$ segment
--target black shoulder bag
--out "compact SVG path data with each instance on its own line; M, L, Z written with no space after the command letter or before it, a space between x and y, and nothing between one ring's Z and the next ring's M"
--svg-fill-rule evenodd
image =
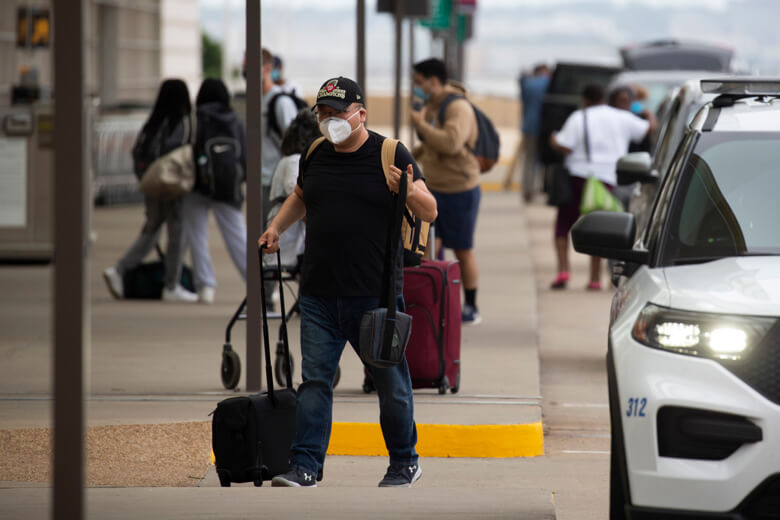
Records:
M374 367L385 368L397 365L403 360L411 332L412 316L408 314L397 311L395 289L395 265L400 238L401 223L406 202L407 176L403 173L400 180L399 193L395 195L391 219L388 228L383 286L380 303L384 300L385 306L365 312L362 317L360 326L359 347L360 356L363 362Z
M553 164L548 197L548 205L559 207L567 206L572 200L572 190L569 170L564 163ZM590 152L587 125L586 109L583 107L584 143L588 162L590 162Z

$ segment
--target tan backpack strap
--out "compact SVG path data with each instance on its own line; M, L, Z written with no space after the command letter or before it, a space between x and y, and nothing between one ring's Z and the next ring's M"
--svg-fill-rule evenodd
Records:
M305 157L305 159L308 159L309 157L325 139L326 138L322 136L317 138L313 141L309 147Z
M381 157L383 172L387 182L390 177L390 166L394 164L396 149L399 140L389 138L385 138L382 144Z

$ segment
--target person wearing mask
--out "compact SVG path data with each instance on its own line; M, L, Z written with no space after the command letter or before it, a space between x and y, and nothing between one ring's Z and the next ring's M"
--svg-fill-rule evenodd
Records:
M274 83L275 84L281 87L284 92L291 94L300 99L303 99L303 92L298 84L287 80L284 75L283 68L283 60L279 55L273 56L273 67L271 73L271 77Z
M361 319L365 312L380 307L380 294L383 283L389 217L402 174L408 177L406 205L420 218L431 222L436 216L436 205L414 160L402 143L398 144L388 180L384 176L381 157L383 136L365 129L367 111L362 90L352 79L338 77L327 80L318 91L316 105L319 128L326 139L312 151L303 153L297 185L257 242L267 245L266 254L278 251L280 235L297 221L306 218L306 237L300 289L302 375L303 381L297 392L296 435L291 447L289 471L272 479L272 486L314 487L322 471L332 424L333 382L346 341L357 353ZM366 366L375 384L379 397L381 428L389 454L389 467L379 487L410 487L421 475L416 448L416 433L412 387L407 363L404 358L401 363L389 368ZM403 257L400 250L393 262L396 283L393 289L402 309Z
M413 152L423 169L427 183L437 202L438 214L435 224L437 256L442 247L451 249L460 263L465 299L462 311L462 324L473 325L482 321L476 302L478 282L478 266L474 248L474 236L481 197L479 163L472 152L478 136L477 120L472 106L465 98L465 89L449 82L445 64L440 59L430 58L413 65L414 95L425 103L421 110L410 109L410 119L422 142ZM451 96L455 97L447 106L440 121L440 107Z
M146 220L140 234L116 265L104 270L103 277L111 294L118 299L124 298L123 275L138 266L150 251L157 245L163 224L167 226L167 247L164 261L165 267L164 287L162 293L162 301L176 301L193 302L197 300L197 296L180 285L180 279L185 245L182 224L182 197L160 198L144 196ZM186 83L179 79L167 79L161 85L151 114L144 124L133 149L134 169L140 181L147 167L156 159L181 146L192 141L191 106L190 97Z
M626 85L616 86L609 94L608 99L608 104L613 107L622 110L629 111L644 119L649 120L652 116L649 110L645 109L643 103L639 99L638 91L634 87ZM634 183L627 185L619 185L615 186L614 193L625 209L628 209L632 197L639 183ZM650 139L649 133L640 143L630 142L627 153L642 151L650 152Z
M286 93L282 87L274 82L272 74L274 67L274 59L272 54L268 49L262 48L262 103L261 124L263 129L261 167L262 176L261 180L262 188L262 206L266 212L270 205L270 192L273 173L282 157L281 148L281 139L290 123L296 116L298 112L298 108L292 98L288 95L278 95ZM265 226L265 215L263 224Z
M538 136L540 129L541 114L543 99L550 81L550 71L546 64L540 64L535 66L531 75L523 74L520 80L521 96L523 109L522 126L522 137L521 144L523 156L522 177L522 194L525 202L530 202L539 190L542 168L538 158Z
M246 280L246 228L242 211L243 199L241 184L245 180L246 162L246 143L244 126L231 107L229 91L221 79L207 78L202 83L196 98L197 130L195 160L199 168L203 168L208 157L217 158L206 150L198 150L199 145L209 147L209 140L201 136L212 134L209 125L218 125L225 134L219 137L227 138L226 142L235 142L235 164L222 165L221 168L240 173L240 177L236 179L237 185L231 190L233 194L229 200L223 197L215 199L200 181L201 175L197 175L194 190L184 197L184 229L191 251L194 281L200 303L213 303L217 284L209 251L208 236L208 213L212 211L230 256L241 277ZM227 144L214 144L214 151L219 152Z
M592 176L602 181L611 192L617 183L616 170L617 160L627 152L630 142L638 142L645 138L655 125L655 119L644 120L628 111L618 109L604 104L604 89L598 85L593 84L585 86L582 93L583 107L570 115L559 132L551 134L550 145L565 156L565 164L570 174L572 198L568 205L559 207L556 219L554 239L558 273L551 285L551 289L565 289L570 278L569 249L568 236L571 228L580 215L580 205L585 181ZM591 256L588 290L601 290L601 258Z

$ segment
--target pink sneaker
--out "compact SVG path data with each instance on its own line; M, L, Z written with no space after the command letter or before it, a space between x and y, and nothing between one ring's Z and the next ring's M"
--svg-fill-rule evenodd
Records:
M570 278L570 273L563 271L559 272L557 276L551 284L550 287L552 289L565 289Z
M600 282L591 282L587 285L586 289L590 291L599 291L603 288Z

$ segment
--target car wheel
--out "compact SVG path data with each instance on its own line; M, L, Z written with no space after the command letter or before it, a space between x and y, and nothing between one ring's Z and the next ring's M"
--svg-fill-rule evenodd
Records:
M607 373L611 427L610 477L610 502L609 520L627 520L626 510L630 503L630 492L625 452L625 445L623 439L620 409L614 365L612 361L611 353L607 353Z
M624 491L624 482L621 473L618 452L623 448L617 445L614 432L612 433L610 463L610 499L609 520L626 520L625 509L626 503Z

